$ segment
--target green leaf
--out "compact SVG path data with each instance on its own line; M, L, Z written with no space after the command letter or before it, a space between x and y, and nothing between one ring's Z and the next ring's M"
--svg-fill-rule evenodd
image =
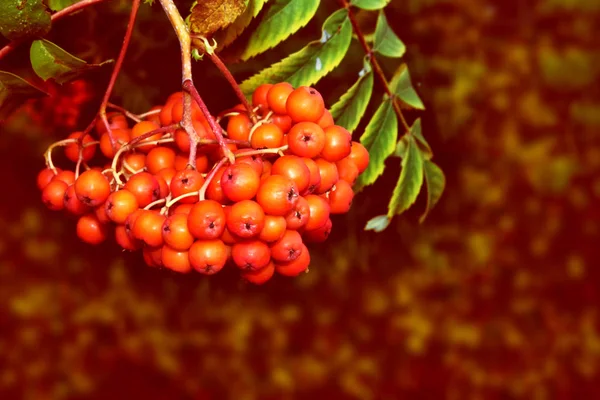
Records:
M365 230L367 231L372 230L379 233L386 229L389 225L391 221L391 219L386 215L380 215L375 217L368 221L364 229Z
M405 44L401 41L389 25L387 19L383 10L380 10L377 22L375 33L373 50L381 55L394 58L399 58L403 56L406 50Z
M42 36L49 32L51 24L51 16L42 0L2 0L0 7L0 33L10 40L19 40L34 36Z
M426 159L423 164L423 169L427 191L427 202L425 211L420 218L420 224L424 221L430 211L437 203L440 199L445 188L446 180L444 173L436 164Z
M410 132L415 138L422 154L424 159L428 160L433 157L433 152L430 146L422 134L421 119L419 118L414 121L414 122Z
M350 4L359 8L367 10L376 10L384 8L391 0L350 0Z
M341 97L331 108L331 113L337 125L345 127L350 132L354 132L365 112L371 97L373 86L373 73L370 71L361 75L354 85L345 93Z
M47 94L16 75L4 71L0 71L0 121L4 121L13 111L24 103L28 99L41 97L47 95Z
M290 55L281 61L263 70L241 83L242 90L248 97L259 86L264 83L274 83L286 81L296 87L304 85L310 86L326 75L338 65L345 55L349 47L352 35L352 29L346 9L339 9L326 20L323 26L323 34L321 40L311 42L299 51Z
M409 136L409 141L405 155L402 160L402 168L400 176L388 205L388 217L390 218L407 210L415 201L420 191L423 181L423 159L413 136Z
M216 39L220 49L221 49L231 44L249 25L253 18L257 16L265 4L268 0L250 0L246 9L234 22L225 29L219 32L218 33Z
M187 19L191 33L200 36L208 37L220 29L227 27L237 19L245 10L248 4L248 0L196 0L191 7L191 13Z
M38 76L45 80L52 78L58 83L62 84L71 80L90 70L98 68L114 61L111 59L100 64L89 64L67 52L55 44L46 40L42 39L33 41L30 50L30 58L33 69Z
M259 54L277 45L309 22L317 11L320 1L318 0L275 0L274 4L271 5L257 28L252 32L247 46L241 57L242 60L246 60Z
M385 166L385 161L395 150L398 133L398 121L392 105L392 100L388 98L382 102L365 129L365 133L361 136L360 141L366 148L369 152L370 159L368 167L359 177L356 186L356 191L360 190L364 187L373 183L383 173Z
M395 95L401 100L403 104L413 108L422 110L425 108L420 98L413 87L407 66L406 64L402 64L394 75L390 83L390 88Z
M81 0L47 0L47 4L49 8L53 11L59 11L80 1Z

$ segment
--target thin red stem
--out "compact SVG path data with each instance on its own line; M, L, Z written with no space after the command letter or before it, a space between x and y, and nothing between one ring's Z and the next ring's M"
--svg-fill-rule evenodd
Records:
M51 22L54 22L64 17L72 14L82 9L97 3L99 3L107 0L82 0L55 13L51 17ZM16 40L11 42L5 46L0 50L0 59L1 59L8 54L17 47L25 41L23 40Z
M205 179L205 181L200 189L199 194L199 199L200 201L205 200L205 194L207 189L209 185L213 179L217 171L228 161L227 157L223 157L220 161L216 163L208 174Z
M141 135L129 141L129 142L125 145L130 147L140 142L157 134L161 133L165 133L173 131L181 127L180 126L179 124L172 124L174 125L165 126L151 131Z

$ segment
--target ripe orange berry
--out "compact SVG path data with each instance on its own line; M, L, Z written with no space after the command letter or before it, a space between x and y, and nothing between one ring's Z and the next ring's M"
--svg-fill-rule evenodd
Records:
M282 237L286 230L286 219L281 216L265 215L264 226L259 235L259 239L265 242L274 242L278 240Z
M224 266L228 257L227 247L222 240L216 239L211 240L198 240L194 242L189 250L189 260L192 267L199 272L206 275L212 275L220 271Z
M100 137L100 142L99 146L102 153L106 158L112 159L118 150L131 139L130 134L131 131L128 129L114 129L111 131L113 137L115 141L115 148L113 149L109 136L107 132L103 133Z
M157 174L153 176L155 177L155 178L159 184L159 198L162 199L166 198L170 193L170 186L162 176L158 174Z
M252 125L251 121L247 114L241 112L240 114L229 117L227 127L227 132L229 139L243 141L248 141L250 132Z
M75 183L75 173L72 171L68 170L64 170L57 173L52 179L53 180L59 180L64 182L68 184L66 185L71 185Z
M264 162L263 158L259 155L244 156L238 157L238 155L245 153L243 152L254 151L251 149L242 149L237 151L236 152L236 164L247 164L253 167L258 174L262 176Z
M147 169L151 174L155 174L162 169L167 168L174 168L175 164L175 157L176 153L173 149L163 146L157 146L148 151L146 161L146 165Z
M245 271L248 270L258 270L267 266L271 258L271 252L268 246L264 242L257 240L249 240L235 243L232 248L232 260L239 268Z
M95 140L90 136L90 135L86 135L83 139L82 147L78 142L70 144L65 147L65 154L68 159L76 163L79 159L80 148L82 151L82 157L83 161L87 162L94 156L96 149L96 145L88 145ZM74 132L67 137L70 139L79 139L83 132Z
M253 92L252 99L252 105L255 107L259 107L259 113L266 114L269 108L267 97L268 91L274 86L271 84L262 84Z
M161 127L154 122L150 121L141 121L136 123L131 130L131 140L147 134ZM136 144L136 149L142 152L147 153L155 147L156 147L156 144L151 144L139 145L139 143L145 143L159 140L163 135L163 133L156 133Z
M287 229L293 230L297 230L305 226L310 218L310 207L308 201L303 197L299 197L296 203L291 210L285 217Z
M317 164L313 159L307 158L303 158L303 160L307 166L310 172L310 180L307 189L300 194L304 195L312 193L318 188L321 182L321 176L319 168Z
M354 193L350 184L343 180L339 180L331 190L329 193L329 198L330 210L331 214L342 214L347 213L350 209L354 195Z
M227 199L224 194L222 188L222 177L227 167L224 166L218 169L209 184L207 188L206 194L206 198L209 199L214 200L222 204L226 203Z
M306 190L310 182L310 170L302 158L292 155L285 155L280 157L273 163L271 171L272 175L280 175L288 178L295 182L298 190L301 193Z
M162 260L162 246L157 248L145 246L142 250L144 260L148 266L153 267L163 267Z
M70 213L70 214L79 216L90 212L90 207L85 204L78 199L75 193L75 189L74 185L69 185L66 190L63 199L64 205L64 209Z
M329 218L330 214L330 207L328 201L322 197L314 194L309 195L305 196L310 208L309 219L305 227L306 230L313 230L319 228L325 224Z
M109 126L111 130L124 129L128 129L128 124L126 116L119 112L111 112L106 114L107 119ZM95 124L95 129L98 134L101 135L107 131L104 122L100 119L98 119Z
M188 217L184 214L173 214L164 221L162 228L162 235L164 243L176 250L184 251L189 249L194 241L194 238L191 234L188 228Z
M293 125L291 117L289 115L281 114L273 114L270 118L271 122L280 128L284 134L289 132L289 131Z
M174 161L174 169L177 171L182 171L188 167L189 159L189 155L185 154L176 154ZM209 162L208 157L204 154L198 154L196 158L196 170L201 173L209 171Z
M306 242L313 243L321 243L326 241L331 231L332 227L332 222L329 218L324 225L318 228L311 230L307 230L303 232L303 237Z
M176 272L183 273L187 273L191 271L191 266L190 264L188 251L179 251L174 249L166 245L162 247L161 256L162 265L167 268Z
M170 187L172 198L176 198L182 195L190 193L198 192L202 186L205 180L201 173L195 170L190 169L186 169L176 173L171 182ZM194 203L198 200L198 196L188 196L178 201L181 203Z
M358 168L354 162L348 157L346 157L336 163L337 171L338 169L339 180L343 180L347 182L351 185L354 184L359 174Z
M139 208L136 196L125 188L124 189L111 193L104 204L106 213L109 219L117 224L124 224L128 216L137 209Z
M325 134L322 128L318 125L312 122L301 122L294 125L290 130L287 136L289 149L292 154L302 157L313 158L318 156L324 148L325 142Z
M190 233L196 238L201 239L215 239L221 236L225 228L227 221L225 211L221 205L221 204L213 200L202 200L193 205L187 218L187 222Z
M117 225L115 229L115 239L118 244L125 250L134 251L140 249L143 243L138 240L132 239L127 232L125 225Z
M353 161L356 165L360 174L368 167L369 159L369 154L367 150L361 143L353 141L351 145L351 152L349 156L348 155L349 159Z
M133 229L138 217L146 210L142 209L137 209L127 217L127 218L124 225L126 233L127 233L132 240L137 240L133 232Z
M60 180L51 180L42 191L42 202L51 210L58 211L64 209L64 197L68 187L67 183Z
M295 260L287 262L275 262L275 271L281 275L292 277L298 276L301 273L307 271L310 263L310 255L308 249L303 243L301 253Z
M182 129L177 129L174 134L174 140L175 144L180 151L184 153L190 153L190 142L188 133ZM200 121L192 120L192 125L197 134L200 139L215 139L214 134L207 129Z
M177 171L173 168L164 168L166 169L159 170L155 175L155 177L162 177L165 183L169 186L169 190L170 190L170 186L172 179L175 175ZM162 186L161 188L161 196L162 194Z
M323 114L325 109L323 99L320 93L316 89L305 86L300 86L290 93L286 103L287 114L291 117L294 123L306 121L317 122Z
M148 115L144 118L144 120L151 121L159 125L161 124L160 121L160 116L159 116L161 109L162 111L162 106L154 106L150 108L149 112L154 111L158 111L158 113L152 113Z
M267 214L273 215L284 216L289 213L299 196L298 190L295 182L288 178L280 175L271 175L263 180L256 196L256 200Z
M125 185L124 188L133 193L137 200L139 208L143 208L160 198L160 185L156 178L151 174L147 172L140 172L131 176Z
M100 172L96 170L89 170L82 173L75 182L75 192L79 200L91 207L95 207L105 202L111 191L110 184L107 178Z
M283 131L274 123L265 123L256 127L251 136L251 144L252 148L256 149L271 148L276 148L281 147L284 135Z
M236 163L227 167L221 178L221 186L224 194L230 201L237 202L244 200L251 200L256 194L260 184L260 176L253 167L245 163Z
M38 173L37 178L37 186L39 190L43 190L50 182L53 178L54 178L55 174L53 170L49 168L44 168ZM57 173L62 171L61 170L57 168L56 167Z
M334 120L329 110L325 109L323 115L316 122L319 126L325 130L327 128L333 125L334 125Z
M190 212L194 204L179 204L169 210L171 215L178 214L189 215Z
M93 209L95 214L99 221L103 224L109 224L112 222L106 213L105 207L105 203L101 204L101 205L97 206Z
M123 162L127 165L129 172L138 172L143 170L146 166L146 155L142 153L127 153L123 158Z
M150 210L142 210L135 220L132 231L134 238L143 241L147 246L156 247L162 246L164 242L162 234L162 227L166 218L158 212Z
M286 230L286 231L282 238L270 246L271 248L271 258L277 262L287 262L292 261L300 255L304 247L301 235L296 230Z
M263 167L261 175L261 181L265 178L271 175L272 168L272 164L269 160L263 159Z
M325 129L325 145L321 153L321 157L330 162L336 162L350 155L351 152L352 140L351 134L344 128L336 124Z
M321 181L317 188L316 187L315 193L322 194L330 190L339 180L339 176L336 165L333 163L321 158L315 159L315 161L319 169Z
M108 229L107 225L100 223L94 213L90 213L80 217L77 223L76 230L77 236L83 241L90 244L96 245L101 243L107 239L108 233Z
M294 90L293 86L286 82L282 82L274 84L267 93L267 101L269 109L278 114L287 114L286 103L289 96Z
M260 285L265 283L272 278L275 270L275 265L271 260L267 265L267 266L255 271L250 270L248 271L242 271L241 276L247 281L257 285Z
M229 232L242 238L251 238L259 235L264 226L265 215L263 210L259 204L251 200L243 200L232 205L227 218L227 227Z

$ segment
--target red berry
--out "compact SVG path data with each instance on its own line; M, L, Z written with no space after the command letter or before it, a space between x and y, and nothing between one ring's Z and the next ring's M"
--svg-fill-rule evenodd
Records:
M80 217L77 223L76 230L78 237L83 241L87 243L96 245L101 243L107 239L108 233L107 225L102 224L97 218L94 213L90 213Z
M228 257L227 247L222 240L216 239L211 240L198 240L194 242L189 250L189 260L192 267L199 272L206 275L212 275L220 271L224 266Z
M232 258L237 267L243 270L258 270L264 267L270 262L271 252L269 248L264 242L257 240L251 240L235 243L232 248Z
M200 239L216 239L221 236L227 223L225 212L221 204L213 200L203 200L193 205L187 217L187 222L189 230L193 237Z
M89 170L82 173L75 182L75 192L79 200L91 207L97 206L105 202L111 191L110 184L107 178L100 172L96 170Z

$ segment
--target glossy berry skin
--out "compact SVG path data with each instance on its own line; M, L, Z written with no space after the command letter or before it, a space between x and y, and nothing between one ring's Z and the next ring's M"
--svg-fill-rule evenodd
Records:
M127 164L128 172L138 172L144 169L146 165L146 155L142 153L128 153L123 157L123 161Z
M229 117L227 127L227 131L229 139L243 141L248 141L250 132L252 125L249 117L244 113L240 113L240 114Z
M151 174L147 172L140 172L131 176L125 185L124 188L133 193L137 200L139 208L143 208L160 198L160 185L156 178Z
M307 272L310 262L310 256L308 248L303 244L302 249L300 254L297 258L292 261L288 262L275 262L275 269L278 274L286 276L293 277L297 276L303 272Z
M301 253L304 247L301 235L296 230L287 230L281 239L271 245L271 258L277 262L287 262L295 260Z
M319 169L321 177L320 183L314 192L318 194L322 194L328 191L336 184L339 179L339 175L335 164L320 158L315 160Z
M162 228L166 217L155 211L143 210L141 214L136 219L132 230L134 238L143 241L147 246L156 247L162 246L164 242L162 234Z
M259 239L263 241L268 243L277 241L283 236L286 231L287 224L285 218L281 216L266 215L265 218L264 226L259 235Z
M232 259L237 267L243 270L258 270L268 265L271 258L271 252L268 246L264 242L257 240L249 240L235 243L232 248Z
M132 239L127 232L125 225L117 225L115 229L115 239L118 245L120 245L124 250L133 251L140 249L142 246L142 242L138 240Z
M312 230L308 230L304 231L302 235L306 243L321 243L326 241L331 231L332 227L332 222L329 218L324 225L318 228Z
M134 194L127 190L123 189L110 194L105 203L105 210L108 217L111 221L117 224L124 224L128 216L137 209L140 207Z
M286 102L286 108L287 114L291 117L293 122L295 123L307 121L312 122L317 122L323 114L325 109L323 99L320 93L316 89L305 86L300 86L291 93L289 95Z
M157 174L161 169L168 168L174 168L175 164L175 158L176 154L174 150L170 148L163 146L156 146L148 152L146 159L146 166L149 173L153 174Z
M128 128L128 124L127 119L122 113L118 112L110 112L106 114L107 121L111 130L126 129ZM98 119L95 124L95 129L100 135L106 132L106 127L104 123L101 119Z
M278 148L282 146L284 135L283 131L276 124L272 123L264 123L256 128L251 135L251 144L252 148L256 149L273 148Z
M112 159L118 150L125 144L129 142L131 138L129 129L113 129L112 134L115 141L115 147L113 148L112 144L109 137L108 133L103 133L100 137L100 142L99 146L102 153L106 158Z
M131 130L131 140L132 140L150 133L155 130L161 128L157 123L150 121L141 121L136 123ZM145 145L136 145L136 149L142 152L147 153L151 150L156 147L156 144L149 144ZM160 139L163 135L163 133L156 133L142 140L138 143L143 143L155 141Z
M209 199L214 200L222 204L228 203L228 199L225 196L222 189L222 178L225 171L228 167L220 167L216 172L209 184L207 188L206 194L206 198Z
M365 171L368 166L369 162L369 154L367 150L361 143L353 141L351 147L351 152L348 157L355 163L358 169L359 174Z
M237 163L227 167L224 172L221 178L221 186L224 194L230 201L237 202L244 200L251 200L256 194L260 184L260 176L252 166L244 163Z
M271 122L280 128L283 133L288 133L291 128L293 124L291 117L289 115L281 114L273 114L270 118Z
M188 251L179 251L174 249L166 245L162 247L161 256L162 265L167 268L176 272L183 273L187 273L192 270L191 265L189 260Z
M286 224L287 228L291 230L297 230L303 227L307 224L310 217L310 206L307 200L303 197L299 197L298 200L289 213L285 216Z
M264 162L263 158L259 155L252 155L250 156L242 156L236 159L236 164L247 164L253 167L256 172L260 175L262 175L264 167ZM245 150L247 149L238 150L235 154L237 158L238 155L248 151L252 151L251 149Z
M358 167L356 165L349 157L346 157L336 163L336 167L338 171L339 179L347 182L351 185L353 185L358 177L359 173Z
M271 175L263 180L256 196L256 200L267 214L278 216L284 216L289 213L297 200L299 195L295 182L290 179L280 175Z
M41 194L42 201L46 206L49 210L59 211L64 208L64 197L68 187L67 183L59 180L53 180L48 183L42 191L42 196Z
M329 110L325 109L323 115L316 122L319 126L325 130L327 128L333 125L334 125L334 120Z
M286 103L289 96L294 90L293 86L286 82L280 82L275 84L271 87L267 93L267 101L269 109L278 114L287 114Z
M187 215L183 214L174 214L165 219L162 228L162 235L164 243L174 249L180 251L184 251L189 249L194 241L194 238L189 231L187 222L188 220Z
M274 274L275 270L275 266L272 261L267 264L267 266L255 271L250 270L241 272L242 278L249 282L257 285L261 285L265 283L271 279Z
M231 233L240 237L241 238L250 238L258 236L263 229L265 216L264 212L260 205L254 201L250 200L243 200L232 205L227 218L227 227L230 232Z
M332 162L336 162L350 155L351 152L352 140L351 134L344 128L338 125L334 125L324 129L325 137L325 144L320 156L326 160Z
M54 177L55 175L54 171L49 168L45 168L38 173L36 182L39 190L43 190L50 182ZM61 170L57 168L57 173L62 171Z
M72 171L68 170L64 170L59 172L52 178L53 181L58 180L65 182L67 185L71 185L75 183L75 173Z
M170 193L170 186L166 181L161 175L155 174L157 175L153 175L159 184L159 199L163 199L167 197Z
M193 205L187 217L187 223L189 231L193 237L206 240L219 238L222 234L227 224L227 218L224 210L220 203L213 200L202 200Z
M274 86L271 84L262 84L253 92L252 97L252 105L255 107L259 107L259 112L265 115L269 108L267 97L268 91Z
M279 158L272 164L271 173L274 175L280 175L288 178L295 182L299 193L304 192L309 186L311 178L311 174L309 168L302 158L291 155L285 155Z
M74 185L69 185L66 190L63 198L64 208L68 213L79 216L87 213L91 211L91 208L82 202L78 199L75 193L75 189Z
M130 236L131 239L139 240L135 237L133 230L135 223L140 215L146 211L147 210L139 209L129 215L126 220L124 225L126 233Z
M107 178L100 172L96 170L89 170L82 173L75 182L75 192L79 200L91 207L97 206L105 202L111 191L110 184Z
M176 214L182 214L188 216L194 204L178 204L180 205L176 205L169 210L169 211L171 215Z
M195 170L190 169L186 169L176 173L171 182L170 187L172 198L176 198L185 194L198 192L204 183L205 180L201 173ZM180 199L179 202L184 204L189 203L195 203L199 197L190 195L191 196Z
M193 243L188 254L190 263L193 269L205 275L213 275L222 270L227 260L228 256L227 247L223 241L219 239L214 239L210 240L198 240Z
M313 230L319 228L325 224L329 218L330 214L330 207L328 201L322 197L312 194L305 197L309 205L310 211L310 216L308 221L304 228L307 230Z
M172 181L173 178L177 172L174 168L164 168L166 169L162 169L155 174L154 174L156 179L159 176L163 178L165 183L169 187L168 189L170 190L170 185ZM161 194L162 192L162 187L161 189ZM160 187L160 182L159 185Z
M288 140L289 151L293 154L302 157L313 158L319 156L325 145L325 134L322 128L318 125L312 122L301 122L294 125L290 130L287 136Z
M109 224L112 222L106 213L105 207L105 203L102 204L94 208L93 209L96 216L101 223L105 224Z
M310 194L314 192L319 186L321 182L321 176L319 168L317 164L313 159L307 158L303 158L303 160L307 166L310 172L310 179L309 184L305 191L301 192L302 195Z
M142 249L143 258L147 265L151 267L163 267L162 260L162 251L163 247L155 247L157 248L145 246Z
M74 143L70 144L65 147L65 154L68 159L76 163L79 159L80 149L82 156L82 160L86 162L90 160L94 156L96 149L96 145L89 145L95 140L90 135L86 135L83 139L81 146L79 142ZM79 139L83 132L74 132L67 137L70 139Z
M90 213L80 217L77 223L76 230L77 236L83 241L90 244L96 245L101 243L107 239L108 235L108 227L100 222L97 218L94 213Z
M354 195L354 193L350 184L343 180L339 180L331 190L329 194L330 214L342 214L347 213L350 209Z

